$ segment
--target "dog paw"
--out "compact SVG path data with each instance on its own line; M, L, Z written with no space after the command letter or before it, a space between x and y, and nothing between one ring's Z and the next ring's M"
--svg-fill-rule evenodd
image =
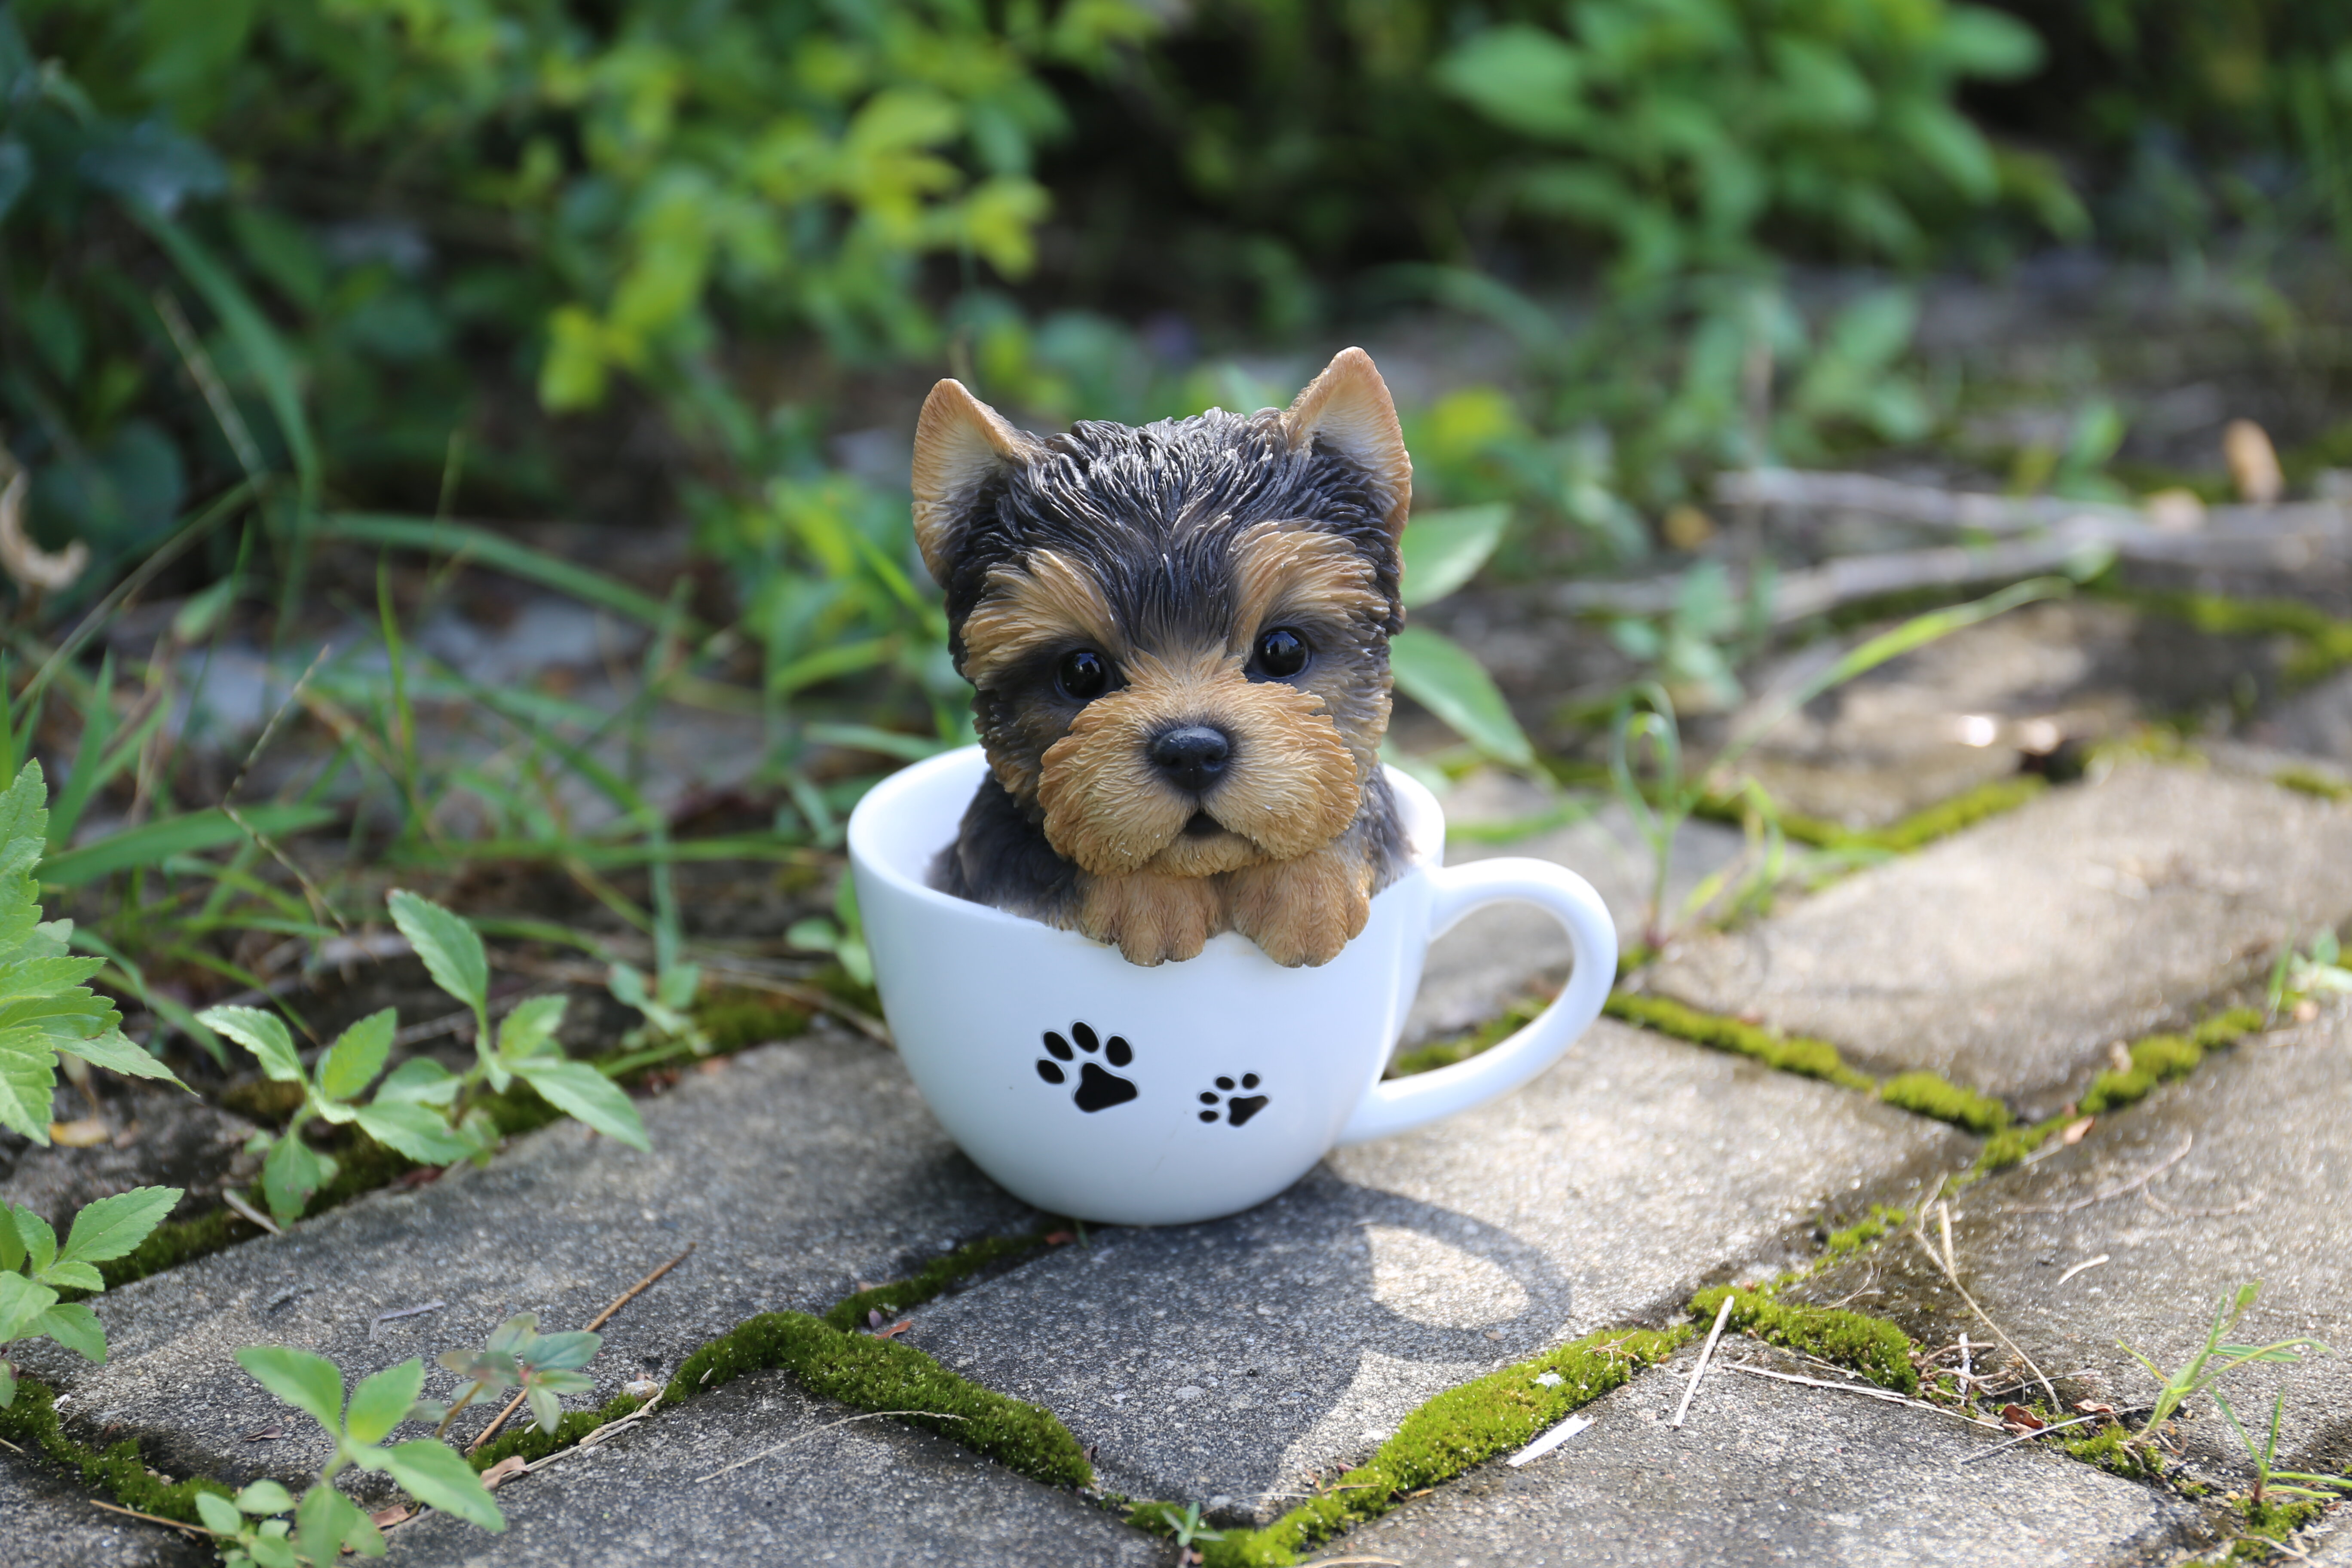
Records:
M1364 928L1370 915L1369 868L1338 851L1326 849L1294 860L1245 868L1228 875L1228 906L1233 928L1253 941L1273 961L1286 967L1315 966L1329 962Z
M1042 1037L1047 1058L1039 1058L1034 1064L1038 1076L1047 1083L1059 1086L1068 1081L1069 1071L1064 1064L1075 1064L1080 1078L1072 1100L1080 1111L1093 1113L1135 1100L1140 1091L1133 1081L1109 1071L1091 1058L1098 1051L1112 1068L1126 1068L1133 1060L1133 1049L1126 1039L1115 1035L1104 1042L1088 1024L1079 1022L1073 1024L1068 1039L1058 1032L1047 1031Z
M1257 1074L1248 1073L1241 1076L1238 1083L1230 1076L1221 1076L1214 1079L1215 1089L1203 1091L1198 1097L1204 1109L1198 1113L1200 1121L1213 1123L1220 1120L1220 1104L1223 1120L1230 1125L1237 1128L1244 1125L1268 1104L1269 1097L1264 1094L1234 1093L1234 1089L1252 1090L1259 1087L1261 1080Z
M1127 961L1142 967L1192 958L1201 952L1208 938L1222 928L1222 907L1209 879L1175 878L1149 873L1135 873L1123 876L1095 878L1087 885L1077 924L1082 933L1095 940L1117 945Z

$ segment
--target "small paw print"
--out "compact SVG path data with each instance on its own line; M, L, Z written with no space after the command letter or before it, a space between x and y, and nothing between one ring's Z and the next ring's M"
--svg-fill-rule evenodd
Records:
M1064 1064L1076 1061L1079 1052L1091 1057L1098 1051L1113 1068L1127 1068L1134 1058L1129 1042L1116 1035L1103 1042L1089 1024L1074 1023L1068 1038L1050 1030L1043 1035L1043 1045L1052 1059L1039 1058L1034 1065L1039 1077L1048 1084L1060 1085L1068 1079ZM1077 1061L1080 1076L1072 1101L1081 1111L1092 1113L1135 1100L1140 1092L1132 1081L1107 1070L1095 1060Z
M1261 1081L1258 1074L1249 1073L1242 1076L1237 1085L1232 1077L1221 1076L1214 1080L1217 1091L1202 1091L1198 1097L1204 1109L1198 1113L1202 1122L1216 1122L1220 1118L1219 1104L1223 1102L1224 1121L1236 1128L1244 1124L1266 1106L1269 1098L1263 1094L1236 1094L1234 1089L1249 1090L1257 1089Z

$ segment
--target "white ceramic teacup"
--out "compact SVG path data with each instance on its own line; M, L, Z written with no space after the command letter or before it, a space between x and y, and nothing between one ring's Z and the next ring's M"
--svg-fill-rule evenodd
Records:
M1615 974L1616 931L1601 900L1580 876L1548 862L1507 858L1443 867L1444 821L1435 797L1407 775L1390 770L1411 847L1411 868L1373 899L1367 928L1332 961L1318 968L1282 968L1238 933L1218 935L1192 960L1141 968L1087 938L932 889L926 878L987 770L978 747L912 765L874 787L854 812L847 834L859 905L886 1014L901 1055L929 1107L967 1155L1011 1192L1048 1213L1129 1226L1187 1223L1236 1213L1283 1192L1334 1146L1401 1132L1513 1090L1552 1064L1597 1016ZM1570 932L1575 968L1560 996L1528 1026L1468 1061L1391 1081L1381 1078L1418 986L1428 944L1473 909L1501 901L1530 902L1554 914Z

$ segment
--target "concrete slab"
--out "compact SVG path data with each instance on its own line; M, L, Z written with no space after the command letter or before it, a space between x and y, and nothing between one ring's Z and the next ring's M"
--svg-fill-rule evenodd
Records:
M1945 1415L1711 1369L1681 1430L1668 1425L1696 1356L1696 1347L1589 1407L1595 1425L1520 1469L1497 1460L1343 1537L1325 1550L1339 1556L1467 1568L1748 1568L1759 1563L1949 1565L1953 1568L2160 1562L2200 1535L2200 1517L2179 1500L2060 1456L2018 1448L1957 1469L1958 1462L2000 1441ZM1749 1342L1732 1351L1753 1364L1796 1371L1795 1363Z
M638 1429L501 1488L496 1495L509 1528L495 1536L447 1516L428 1515L393 1532L391 1560L408 1568L632 1568L643 1563L728 1564L734 1568L839 1563L859 1568L1044 1568L1055 1563L1151 1568L1172 1562L1172 1547L1124 1525L1118 1515L1005 1470L939 1436L814 1399L782 1373L754 1373L687 1405L659 1413ZM712 1475L775 1445L789 1445L758 1464Z
M1204 1226L1106 1233L914 1316L908 1340L975 1382L1051 1408L1097 1456L1104 1485L1134 1497L1197 1501L1227 1521L1272 1517L1318 1472L1369 1452L1405 1414L1438 1392L1568 1336L1671 1310L1706 1280L1735 1267L1770 1267L1824 1205L1850 1208L1966 1161L1973 1145L1957 1132L1847 1092L1604 1021L1557 1068L1513 1097L1415 1134L1339 1152L1287 1194L1244 1215Z
M104 1076L97 1114L79 1091L62 1082L53 1098L53 1115L96 1142L37 1146L11 1132L0 1132L0 1199L30 1208L62 1228L74 1212L90 1202L141 1185L175 1185L186 1191L179 1216L198 1209L215 1209L220 1190L251 1175L259 1162L239 1153L253 1124L171 1083Z
M1403 1049L1468 1029L1497 1015L1541 984L1558 984L1568 973L1570 949L1557 921L1526 906L1500 906L1474 913L1431 948L1421 988L1400 1040ZM1449 865L1506 856L1530 857L1567 867L1590 881L1614 915L1622 947L1642 940L1654 876L1653 854L1621 805L1610 801L1579 821L1499 843L1453 836L1445 850ZM1473 775L1444 798L1448 826L1488 827L1535 819L1560 802L1514 775L1490 772ZM1698 883L1740 855L1745 840L1739 829L1714 822L1692 821L1678 833L1670 870L1668 905L1678 908Z
M2147 1405L2157 1384L2116 1342L2126 1342L2168 1370L2184 1364L2203 1345L2217 1303L2241 1283L2262 1280L2262 1299L2229 1339L2252 1345L2309 1334L2338 1351L2293 1367L2247 1366L2221 1385L2245 1420L2266 1419L2273 1394L2284 1392L2281 1467L2340 1473L2352 1469L2352 1250L2344 1197L2352 1177L2352 1020L2340 1012L2315 1023L2248 1042L2126 1111L2102 1118L2078 1145L1967 1190L1952 1215L1961 1279L1984 1309L2053 1379L2121 1406ZM1987 1336L1913 1246L1892 1247L1824 1276L1810 1289L1820 1300L1866 1289L1855 1306L1891 1316L1929 1344L1949 1344L1961 1329ZM2250 1473L2244 1452L2210 1400L2198 1399L2179 1430L2183 1447L2200 1468L2237 1481Z
M300 1226L92 1300L109 1332L112 1357L99 1368L47 1345L33 1347L26 1364L66 1395L69 1420L145 1439L150 1463L176 1474L210 1473L236 1483L263 1473L289 1479L325 1452L319 1434L234 1365L234 1350L254 1342L296 1345L335 1360L348 1382L415 1354L426 1357L428 1395L449 1397L456 1380L431 1363L436 1352L479 1341L509 1313L534 1310L546 1330L578 1328L652 1268L694 1244L694 1255L611 1321L583 1404L605 1401L641 1372L665 1377L693 1349L760 1310L823 1310L863 1279L879 1282L961 1241L1028 1226L1036 1216L979 1174L935 1126L893 1054L823 1026L794 1041L752 1049L641 1106L655 1151L642 1155L567 1122L522 1138L485 1170L461 1168L415 1192L382 1192ZM436 1303L435 1310L383 1322L377 1315Z
M2061 790L1919 853L1856 875L1752 929L1690 942L1650 973L1651 989L1710 1011L1759 1016L1776 1026L1835 1041L1858 1063L1880 1073L1923 1068L2003 1098L2028 1113L2048 1113L2088 1084L2113 1041L2179 1021L2204 997L2260 972L2281 942L2352 918L2352 808L2260 783L2189 767L2126 764L2101 781Z
M0 1448L0 1562L45 1568L194 1568L217 1562L217 1554L192 1536L96 1509L83 1488L47 1468Z

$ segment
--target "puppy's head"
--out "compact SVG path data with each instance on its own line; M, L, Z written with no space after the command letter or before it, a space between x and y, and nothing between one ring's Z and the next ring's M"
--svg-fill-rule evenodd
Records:
M1396 540L1410 508L1411 468L1389 395L1369 356L1348 349L1286 409L1240 416L1219 410L1138 428L1092 421L1045 440L1017 431L951 379L935 386L919 421L914 466L915 528L927 565L944 589L957 666L976 688L976 725L996 777L1020 803L1038 809L1054 849L1091 873L1203 876L1307 854L1332 841L1356 816L1390 712L1387 637L1402 624Z

